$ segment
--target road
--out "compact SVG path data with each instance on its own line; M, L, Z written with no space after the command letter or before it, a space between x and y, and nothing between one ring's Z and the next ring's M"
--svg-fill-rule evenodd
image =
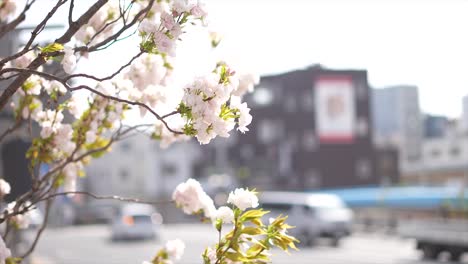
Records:
M160 240L133 242L111 242L109 238L110 232L106 226L90 226L70 227L58 229L48 229L44 234L37 248L35 258L41 264L127 264L134 263L139 264L144 260L149 260L162 245L165 240L179 238L185 241L187 246L183 259L176 263L189 264L195 264L202 263L200 255L205 247L215 242L216 233L210 225L185 225L168 225L161 229L161 236ZM303 264L311 263L324 264L354 264L428 264L437 262L430 262L420 261L419 252L415 250L413 241L380 234L356 234L344 240L338 248L330 247L323 241L313 248L303 248L297 252L293 252L289 255L280 251L273 251L273 263L284 264L288 263ZM468 264L467 255L464 260Z

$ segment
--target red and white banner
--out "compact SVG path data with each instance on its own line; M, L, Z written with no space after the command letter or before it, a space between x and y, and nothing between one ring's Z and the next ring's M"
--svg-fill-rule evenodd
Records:
M352 143L354 139L355 112L355 94L352 78L349 76L320 76L315 83L315 96L316 118L316 130L321 143Z

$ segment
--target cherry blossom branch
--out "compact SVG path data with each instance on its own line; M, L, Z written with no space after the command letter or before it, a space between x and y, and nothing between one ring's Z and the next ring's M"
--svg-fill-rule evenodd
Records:
M35 0L28 0L20 14L15 19L8 23L1 25L0 26L0 39L6 34L11 31L15 29L19 24L25 20L27 11L29 10L32 5L37 1ZM0 65L1 67L1 62Z
M69 42L74 34L85 24L89 21L89 19L99 11L109 0L98 0L76 21L72 23L66 32L62 36L55 40L55 43L64 44ZM4 91L0 96L0 110L2 110L8 102L13 95L19 88L32 74L25 72L17 77ZM46 54L40 54L37 58L33 60L27 68L34 70L46 63Z
M68 82L70 79L80 77L84 77L90 79L92 79L99 82L112 79L120 73L126 68L129 66L138 58L143 54L144 54L144 51L140 51L138 54L131 58L131 60L122 66L116 71L112 74L106 77L100 78L99 78L95 76L81 73L79 74L73 74L69 75L63 79L64 82Z
M24 47L23 50L25 50L29 49L37 36L42 32L45 27L47 23L53 16L60 7L68 1L66 0L59 0L56 4L46 16L36 27L31 33L31 37L30 38Z
M138 12L135 16L130 23L126 24L123 25L122 28L115 33L110 36L102 41L90 47L86 45L87 46L83 46L75 48L75 51L86 52L91 52L96 51L101 47L106 45L113 41L116 41L119 37L121 35L127 30L135 25L136 25L140 18L146 16L149 12L155 1L156 0L150 0L147 6L143 9Z
M183 132L174 130L168 125L167 121L163 118L150 107L144 103L133 101L128 100L105 94L95 89L85 85L81 85L74 87L68 89L72 91L83 89L87 90L104 98L115 101L128 104L130 105L139 106L144 108L153 114L158 120L162 122L169 131L175 134L179 134L180 135L184 134Z
M140 102L123 99L115 96L107 95L97 90L86 85L79 85L72 88L67 82L67 78L60 78L54 75L39 71L30 69L12 68L7 68L0 71L0 75L5 73L12 72L19 72L37 75L45 78L49 80L55 80L63 84L67 90L71 92L84 89L89 91L104 98L118 102L125 103L131 105L143 107L147 110L160 121L161 121L168 130L173 133L180 135L185 134L181 131L174 130L170 127L165 119L167 117L179 113L177 110L163 116L160 115L156 112L149 106L145 104ZM99 78L91 75L83 74L77 74L72 77L83 77L93 79L98 81L111 79L113 77L109 77ZM132 58L130 62L123 66L128 67L132 61L141 56L141 52ZM123 68L121 67L118 72L113 74L114 76L118 74Z

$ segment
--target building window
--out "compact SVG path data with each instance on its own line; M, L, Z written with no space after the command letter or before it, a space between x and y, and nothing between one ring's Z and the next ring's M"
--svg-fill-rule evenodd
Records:
M272 120L262 120L259 125L258 134L258 138L261 143L266 144L272 143L280 138L283 132L283 128L282 123Z
M254 148L253 146L249 144L250 145L243 145L240 149L240 156L245 160L249 160L253 158L255 153Z
M274 98L273 91L270 89L260 87L256 89L253 95L253 99L255 104L260 106L264 106L271 105L273 102Z
M368 179L371 177L372 173L372 169L370 160L366 158L362 158L358 160L357 159L355 166L355 172L358 178L363 179Z
M312 91L308 90L303 94L302 98L302 105L304 110L309 112L313 112L314 110L314 98L312 94Z
M131 150L131 146L130 142L126 141L125 141L121 143L121 150L125 152L129 152Z
M407 156L407 160L409 163L413 163L418 162L420 157L418 156L420 155L409 155Z
M438 149L433 149L430 153L431 157L433 158L437 158L441 155L441 151Z
M450 150L450 155L455 157L459 156L461 151L460 152L460 148L456 147L452 147Z
M305 172L304 177L305 175L304 184L306 188L317 188L321 186L321 176L319 171L315 169L309 169Z
M356 133L358 136L363 137L367 136L368 134L369 127L367 119L361 117L357 119L356 124L356 128L355 126L356 132Z
M161 172L163 176L170 176L175 175L177 170L175 165L174 164L166 163L164 164L163 164L161 168Z
M303 145L305 150L312 152L317 150L319 145L316 134L315 135L314 131L308 130L304 132L303 140L302 145Z
M293 113L297 111L297 105L296 98L293 96L287 96L284 100L284 106L286 111L290 113Z
M129 175L128 170L124 168L120 170L119 174L120 178L122 181L126 181L128 179Z

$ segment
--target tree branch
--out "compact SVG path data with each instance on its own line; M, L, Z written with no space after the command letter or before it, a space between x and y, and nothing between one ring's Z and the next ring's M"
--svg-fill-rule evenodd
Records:
M97 11L105 5L109 0L98 0L95 4L90 7L78 20L72 23L69 28L62 36L55 40L56 43L64 44L69 42L74 34L79 30L82 25L86 24ZM26 72L18 76L5 90L0 97L0 110L2 110L8 102L13 95L24 82L30 77L31 73ZM45 54L40 54L36 59L32 61L28 68L34 70L46 62Z
M31 69L7 68L0 71L0 74L11 72L19 72L30 75L34 74L45 78L49 80L54 80L58 81L64 85L66 89L71 92L84 89L89 91L104 98L118 102L125 103L131 105L139 106L144 108L147 110L160 121L161 121L168 130L173 133L181 135L185 133L175 130L170 127L165 119L167 117L178 113L177 111L167 114L163 117L156 112L149 106L145 104L140 102L123 99L115 96L107 95L97 90L86 85L80 85L72 87L63 79L51 74L46 73ZM109 77L99 78L90 75L82 74L78 74L74 77L84 77L93 79L98 80L105 80ZM136 58L134 57L131 61L132 61ZM131 63L126 64L130 65ZM121 71L121 69L118 70Z
M23 49L24 50L26 50L30 48L35 39L42 31L45 27L48 21L49 21L59 8L59 7L63 5L67 0L60 0L62 1L58 1L57 3L52 9L46 16L36 27L31 33L31 36L27 43Z
M71 26L73 23L73 14L74 4L74 0L71 0L70 5L68 19L69 26Z
M0 25L0 39L9 32L15 29L20 23L24 21L26 17L26 13L34 3L37 0L31 0L30 2L28 1L23 9L16 19L6 24Z
M129 62L122 66L115 72L107 77L99 78L95 76L81 73L82 74L73 74L69 75L63 79L64 82L68 82L70 79L79 77L83 77L97 81L101 82L102 81L109 80L113 78L117 75L123 70L127 67L131 65L135 59L136 60L139 57L144 53L144 51L140 51L138 54L133 57L132 58Z
M117 200L122 202L126 202L144 204L156 205L172 203L174 202L172 200L162 201L148 201L135 198L131 198L123 197L115 195L104 196L102 195L98 195L85 191L68 191L70 192L65 192L55 193L45 197L40 200L40 201L49 200L52 198L59 196L69 195L73 195L77 194L84 195L91 197L98 200Z
M51 206L53 202L53 200L47 200L46 205L45 213L43 222L35 237L35 238L31 246L30 247L21 257L23 259L30 255L34 250L41 236L47 225L49 217L50 209Z
M10 127L6 130L0 135L0 142L2 142L2 141L6 136L14 131L20 127L21 127L22 123L22 121L21 119L17 119L17 120L14 125Z

